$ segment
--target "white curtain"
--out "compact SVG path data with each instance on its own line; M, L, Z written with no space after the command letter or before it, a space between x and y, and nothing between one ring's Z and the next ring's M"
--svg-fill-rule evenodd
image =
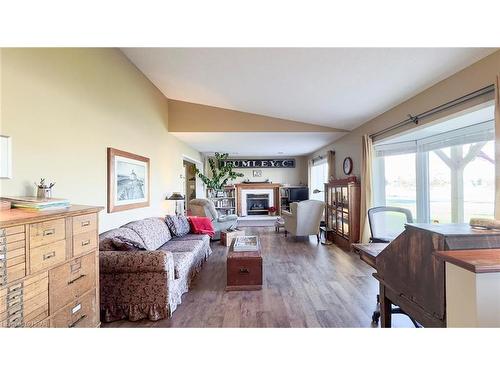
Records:
M500 74L496 76L495 85L495 183L495 219L500 220Z
M364 135L362 139L362 151L361 174L361 201L360 224L360 239L362 243L369 242L370 234L367 215L367 210L372 207L372 193L373 189L372 184L372 173L373 147L372 140L368 135Z

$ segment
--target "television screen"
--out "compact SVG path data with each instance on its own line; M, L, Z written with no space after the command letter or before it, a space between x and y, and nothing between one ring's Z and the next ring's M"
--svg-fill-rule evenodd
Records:
M291 188L289 189L290 193L289 201L292 202L296 202L306 200L308 200L309 190L307 187L302 187L300 188Z

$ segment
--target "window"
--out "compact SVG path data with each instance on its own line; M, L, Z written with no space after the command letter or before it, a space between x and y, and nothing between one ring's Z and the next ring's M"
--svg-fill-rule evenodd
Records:
M471 217L492 218L494 213L495 179L493 105L466 114L388 141L375 143L374 178L374 204L409 208L417 222L454 223L468 222Z
M316 161L313 161L313 164L311 168L310 198L311 199L319 200L324 201L324 183L328 182L328 163L325 157ZM319 191L318 193L314 193L315 190Z
M407 208L411 210L413 216L416 217L416 186L415 163L415 153L408 154L396 155L384 157L385 183L385 205Z

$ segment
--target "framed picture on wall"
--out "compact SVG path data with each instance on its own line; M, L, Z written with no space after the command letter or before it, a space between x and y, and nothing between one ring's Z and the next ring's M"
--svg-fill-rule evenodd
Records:
M107 199L108 213L150 206L150 159L145 157L112 148L107 148L108 193Z

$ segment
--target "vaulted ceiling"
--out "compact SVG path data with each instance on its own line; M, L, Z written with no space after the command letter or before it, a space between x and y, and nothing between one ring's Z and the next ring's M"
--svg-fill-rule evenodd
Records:
M490 48L124 48L123 52L168 98L188 102L200 104L340 129L351 130L495 51ZM325 141L331 141L332 136L323 142L319 139L310 143L311 152L323 146ZM289 155L294 150L282 150ZM189 143L188 135L185 140Z

